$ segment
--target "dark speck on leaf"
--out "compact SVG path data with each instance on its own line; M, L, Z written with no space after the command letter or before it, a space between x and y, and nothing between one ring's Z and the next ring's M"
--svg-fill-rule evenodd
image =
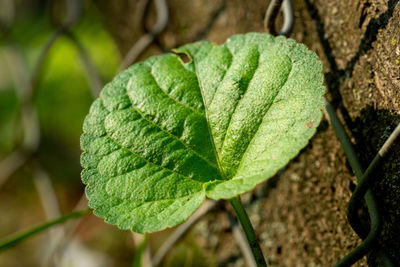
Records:
M189 63L193 60L186 54L184 53L176 53L180 59L184 64Z
M313 122L311 121L309 121L306 125L306 127L311 128L313 126Z

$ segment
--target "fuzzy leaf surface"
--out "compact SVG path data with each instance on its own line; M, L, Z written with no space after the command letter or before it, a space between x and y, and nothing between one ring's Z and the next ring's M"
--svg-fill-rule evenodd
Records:
M187 54L192 61L183 64L178 55L168 54L150 58L134 65L119 74L103 89L99 98L94 102L84 123L84 133L81 138L82 155L81 163L84 168L82 176L90 206L99 217L112 224L141 233L158 231L185 221L201 204L206 196L213 199L230 198L250 190L263 181L271 177L302 149L315 132L321 118L324 101L322 66L314 52L290 39L257 33L250 33L243 35L233 35L225 44L218 46L206 41L197 42L178 48L175 52Z

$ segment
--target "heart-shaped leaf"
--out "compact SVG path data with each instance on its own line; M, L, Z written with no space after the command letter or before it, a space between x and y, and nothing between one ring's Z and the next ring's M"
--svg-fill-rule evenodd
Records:
M230 198L252 189L259 183L271 177L302 149L314 133L320 121L324 102L322 66L314 52L290 39L257 33L233 36L223 45L217 46L205 41L198 42L178 48L174 52L185 53L190 59L189 63L182 62L177 54L166 54L135 64L115 77L102 91L100 97L94 102L84 123L84 133L81 138L83 172L82 176L90 206L96 215L121 228L141 233L158 231L179 224L188 218L201 204L206 196L213 199Z

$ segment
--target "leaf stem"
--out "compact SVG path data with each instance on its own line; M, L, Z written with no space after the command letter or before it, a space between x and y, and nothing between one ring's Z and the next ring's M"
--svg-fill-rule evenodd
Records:
M249 218L243 206L239 196L236 196L236 197L229 199L229 202L232 206L243 229L246 236L252 252L258 267L265 267L267 266L263 255L259 244L257 239L253 228Z
M148 246L148 233L144 234L143 238L139 244L135 252L134 260L132 266L132 267L136 267L145 266L145 264L143 264L146 251L146 247Z
M3 239L0 243L0 252L1 252L14 246L28 238L47 229L51 227L65 222L72 219L76 219L86 215L90 213L90 209L84 209L86 210L75 211L65 215L53 220L46 222L35 227L20 233L15 234L8 238Z

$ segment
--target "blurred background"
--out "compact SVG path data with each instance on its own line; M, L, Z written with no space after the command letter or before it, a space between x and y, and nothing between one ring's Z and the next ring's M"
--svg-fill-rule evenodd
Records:
M0 3L0 176L0 238L77 209L86 208L86 200L83 196L84 187L80 180L80 155L79 138L82 131L82 123L91 103L103 85L115 75L121 63L121 54L107 30L96 5L91 1L67 1L5 0ZM129 231L121 231L116 227L108 225L91 214L79 221L73 221L38 235L0 254L0 266L129 266L133 265L137 244ZM147 8L148 1L142 1L143 11Z

